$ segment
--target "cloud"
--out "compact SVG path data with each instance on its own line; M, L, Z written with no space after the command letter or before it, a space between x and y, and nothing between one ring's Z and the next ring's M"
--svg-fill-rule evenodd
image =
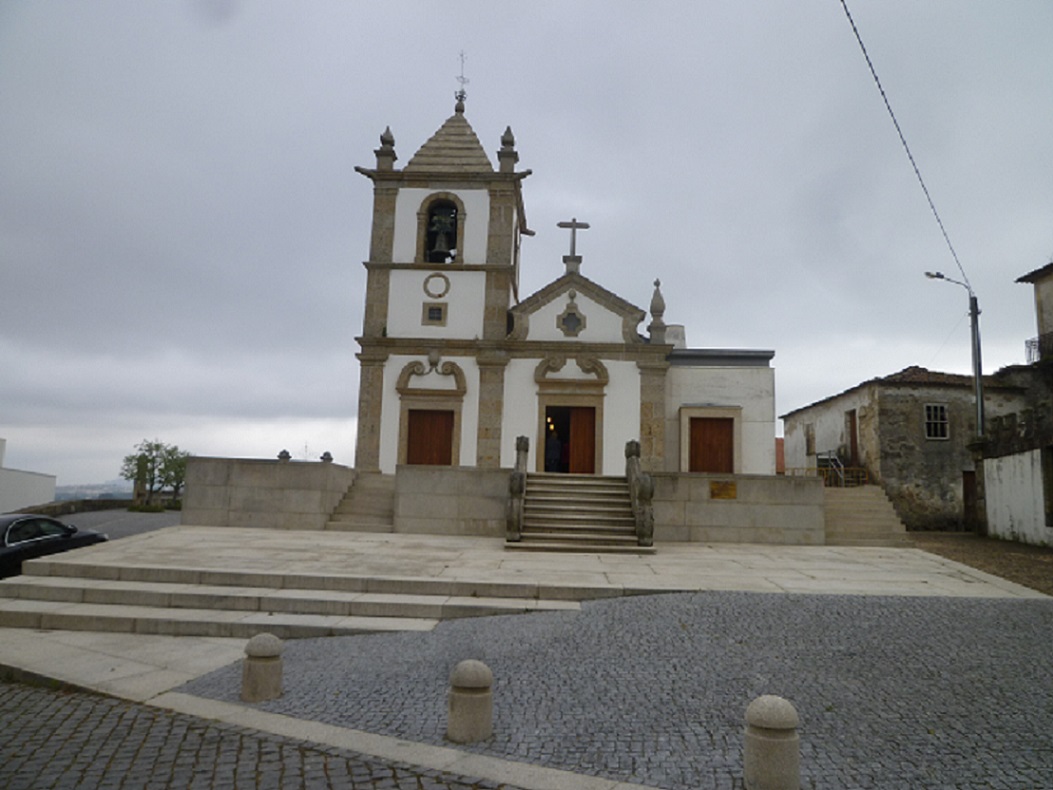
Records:
M8 442L8 463L84 483L114 467L136 442L155 436L195 452L270 455L303 442L347 459L353 450L325 440L350 441L357 400L356 336L361 324L372 206L371 185L352 168L371 164L379 133L390 124L402 166L451 112L461 49L467 53L468 118L492 157L508 124L516 133L528 219L538 236L523 240L522 296L560 275L568 241L555 223L575 216L593 226L579 236L583 273L644 308L660 276L671 322L686 324L689 342L705 346L774 349L779 414L911 363L961 372L969 364L965 293L955 286L924 280L924 270L956 270L838 4L543 2L520 6L475 2L313 3L309 6L207 0L162 5L102 0L89 4L6 3L0 13L0 140L0 433ZM850 6L980 303L986 368L1023 361L1023 340L1035 333L1031 291L1012 280L1051 258L1053 57L1044 33L1053 27L1053 7L1037 4L1007 9L939 0L922 4L895 1Z

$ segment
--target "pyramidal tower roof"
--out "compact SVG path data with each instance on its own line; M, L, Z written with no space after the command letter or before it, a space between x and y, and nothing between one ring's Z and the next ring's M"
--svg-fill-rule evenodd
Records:
M447 172L452 171L493 173L493 167L474 131L464 116L464 103L458 100L454 115L447 119L434 135L416 152L405 167L403 172L412 173Z

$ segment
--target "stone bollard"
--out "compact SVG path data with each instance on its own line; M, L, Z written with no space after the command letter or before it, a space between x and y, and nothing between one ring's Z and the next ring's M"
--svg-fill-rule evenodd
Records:
M799 739L797 732L799 717L792 704L784 698L772 695L764 695L751 702L746 711L746 725L744 752L744 777L747 790L800 790L800 762Z
M243 661L241 700L254 703L279 698L283 694L282 679L282 641L271 633L260 633L249 639L245 649L246 657Z
M448 700L448 725L446 736L449 740L458 743L469 743L488 739L492 734L492 690L493 676L491 670L482 662L475 660L460 661L451 673Z

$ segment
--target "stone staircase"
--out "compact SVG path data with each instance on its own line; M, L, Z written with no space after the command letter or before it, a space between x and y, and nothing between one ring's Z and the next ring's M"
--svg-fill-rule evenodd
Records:
M586 475L537 473L527 475L522 537L520 541L507 543L506 548L516 550L631 553L636 554L654 554L655 548L638 546L628 486L625 478Z
M343 576L145 566L64 561L60 556L24 562L23 575L0 580L0 627L36 629L247 638L265 630L283 639L431 629L441 620L478 616L581 609L577 600L539 598L537 584L471 582L426 578Z
M908 537L904 526L882 488L876 485L865 485L854 487L825 487L825 532L827 545L858 546L907 547L912 545Z
M378 532L393 532L394 519L395 476L378 473L359 473L344 498L331 515L325 529L339 531Z

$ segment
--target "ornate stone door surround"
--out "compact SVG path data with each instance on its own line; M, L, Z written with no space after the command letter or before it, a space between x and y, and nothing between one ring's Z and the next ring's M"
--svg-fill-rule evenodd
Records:
M595 474L602 475L604 410L605 389L609 381L609 373L601 361L594 357L578 356L574 360L579 370L586 378L552 377L556 373L563 370L568 360L567 356L554 355L543 358L535 370L535 379L538 389L538 402L535 447L540 448L534 453L536 471L544 473L544 451L546 436L546 410L550 407L589 407L594 409L596 422L594 447L595 459Z
M467 390L465 375L460 366L450 360L440 364L438 353L432 352L427 363L420 361L408 363L402 370L397 380L396 389L400 397L399 433L397 463L406 465L408 456L409 413L412 409L453 411L453 428L451 465L456 466L460 465L461 419L464 396ZM412 378L426 376L434 372L443 376L453 376L453 388L416 388L412 386Z

